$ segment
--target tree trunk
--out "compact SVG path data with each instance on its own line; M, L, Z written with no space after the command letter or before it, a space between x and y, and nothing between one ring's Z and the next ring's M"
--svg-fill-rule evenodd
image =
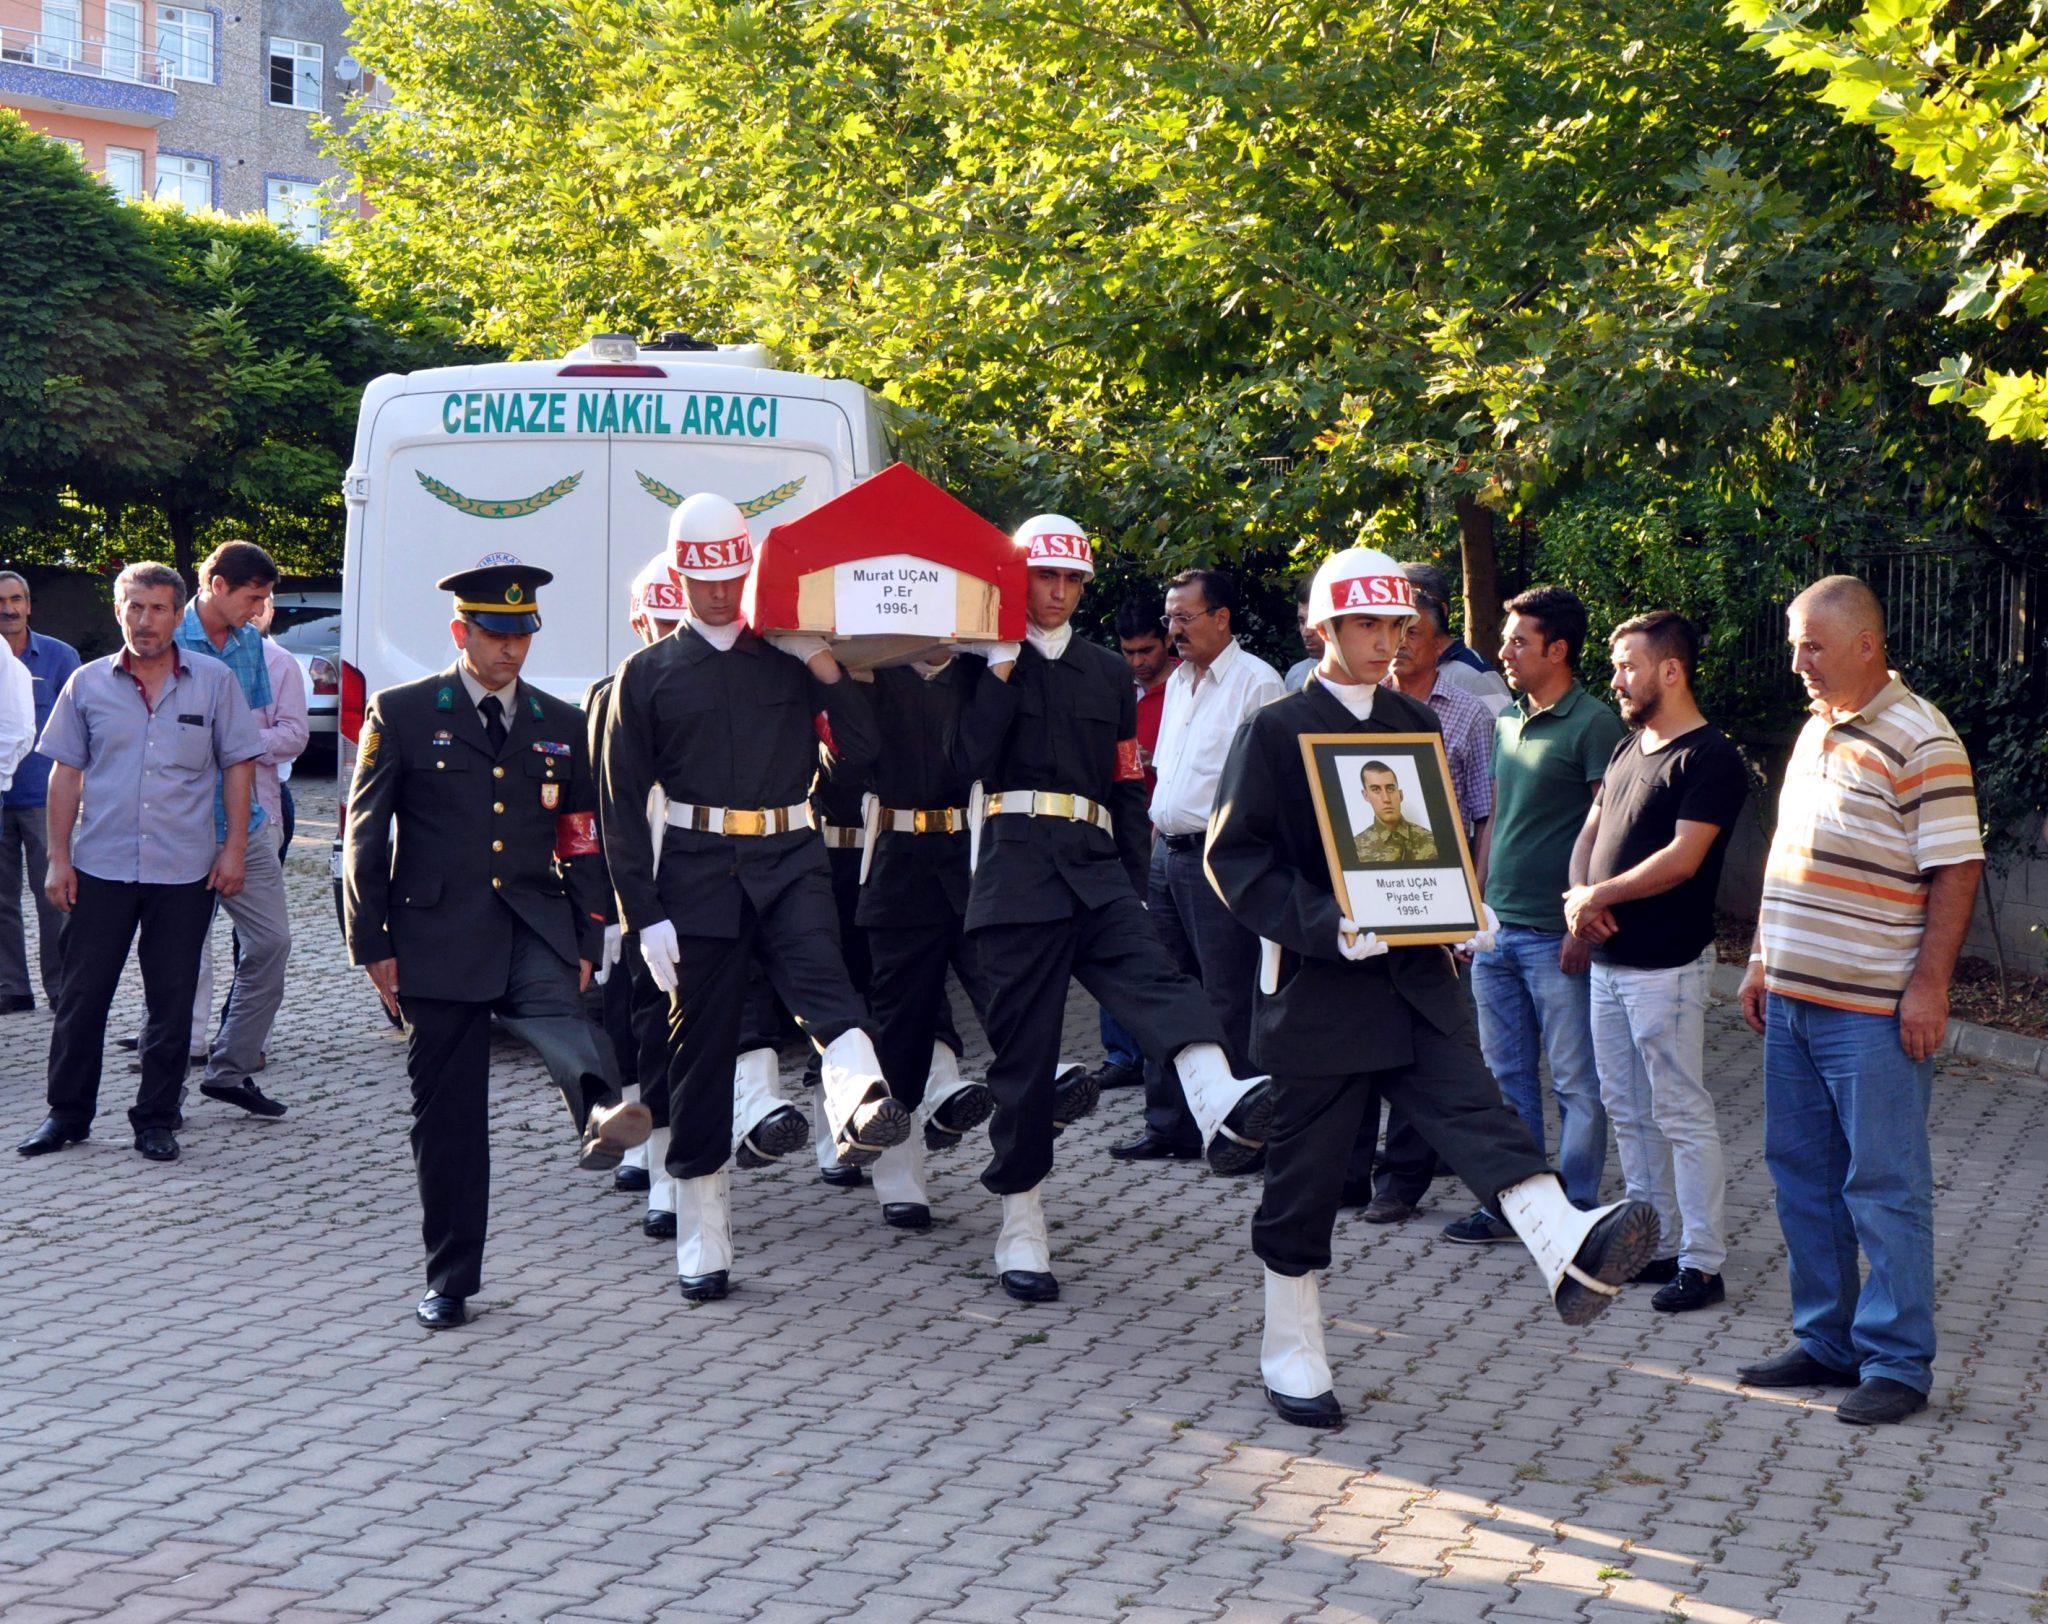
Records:
M1463 634L1467 643L1490 662L1498 645L1501 621L1496 514L1467 493L1457 498L1456 511L1460 534L1465 608Z
M196 591L194 550L196 539L196 523L192 514L182 509L172 508L167 510L166 515L173 542L172 565L187 583L188 591Z

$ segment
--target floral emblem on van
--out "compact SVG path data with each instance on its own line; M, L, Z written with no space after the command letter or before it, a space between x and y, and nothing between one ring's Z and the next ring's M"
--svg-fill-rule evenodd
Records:
M580 471L526 497L502 499L481 499L467 496L422 471L416 470L416 477L429 494L458 511L473 517L488 519L509 519L525 517L542 510L570 494L578 487L583 477Z
M796 495L805 483L805 476L800 476L738 505L742 515L751 519ZM684 499L684 495L649 475L636 470L636 478L646 492L671 508L679 506Z

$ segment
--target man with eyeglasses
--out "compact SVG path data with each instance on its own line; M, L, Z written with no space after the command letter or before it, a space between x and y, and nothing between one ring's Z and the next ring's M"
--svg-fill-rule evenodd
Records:
M1277 671L1238 644L1232 628L1239 597L1232 576L1218 570L1190 569L1170 582L1162 626L1180 662L1169 678L1154 761L1158 776L1149 807L1154 831L1147 885L1147 909L1154 929L1181 971L1200 982L1216 1011L1234 1073L1246 1076L1258 941L1232 917L1206 878L1202 849L1224 759L1240 723L1284 691ZM1202 1153L1202 1139L1174 1068L1155 1060L1147 1062L1144 1128L1136 1138L1111 1148L1111 1156L1122 1161L1193 1160Z

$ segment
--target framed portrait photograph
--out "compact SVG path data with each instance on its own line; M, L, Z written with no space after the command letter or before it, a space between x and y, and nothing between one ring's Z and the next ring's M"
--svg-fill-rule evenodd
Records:
M1300 740L1336 899L1346 916L1392 945L1456 945L1481 929L1482 901L1440 734L1304 734Z

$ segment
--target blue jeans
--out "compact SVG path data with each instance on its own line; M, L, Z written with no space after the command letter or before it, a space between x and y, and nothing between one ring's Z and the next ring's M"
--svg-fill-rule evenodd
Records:
M1135 1042L1104 1006L1099 1012L1099 1031L1107 1063L1128 1067L1137 1067L1143 1065L1143 1058Z
M1559 1110L1560 1134L1557 1163L1568 1197L1582 1209L1597 1206L1606 1153L1607 1119L1601 1099L1591 1031L1588 975L1567 975L1558 964L1563 935L1516 926L1501 927L1493 951L1477 954L1473 966L1473 989L1483 1056L1509 1106L1518 1113L1539 1153L1545 1144L1539 1063L1547 1058Z
M1795 1335L1807 1353L1829 1365L1929 1391L1935 1350L1931 1149L1927 1130L1934 1062L1912 1063L1901 1048L1897 1017L1849 1012L1772 994L1766 1001L1764 1150L1787 1248ZM1859 1248L1868 1265L1868 1280L1859 1280Z

